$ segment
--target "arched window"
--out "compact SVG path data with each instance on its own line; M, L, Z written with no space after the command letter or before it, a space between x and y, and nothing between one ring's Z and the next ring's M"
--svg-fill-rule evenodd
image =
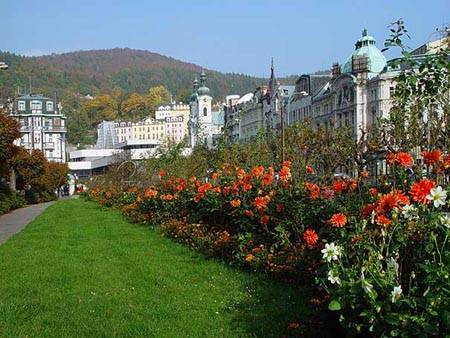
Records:
M203 110L203 116L207 116L208 111L206 107L204 107Z

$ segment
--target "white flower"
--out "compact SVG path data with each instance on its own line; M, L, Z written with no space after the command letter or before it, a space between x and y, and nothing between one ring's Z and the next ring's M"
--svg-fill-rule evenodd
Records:
M391 299L392 303L394 303L400 298L400 294L401 296L403 290L402 290L401 286L396 286L391 293Z
M362 271L361 275L361 279L362 287L365 292L369 294L371 294L373 289L373 285L371 284L366 280L364 275Z
M433 188L431 189L430 194L426 196L427 199L431 201L433 201L434 207L438 208L439 206L444 205L445 205L446 198L447 196L447 192L444 190L443 190L441 186L437 186L439 187Z
M328 273L328 280L333 284L337 283L336 284L340 285L341 281L339 276L334 270L330 270Z
M442 223L445 227L450 228L450 215L442 215L440 219Z
M327 242L325 245L325 248L321 250L321 253L323 253L323 259L327 261L327 262L331 262L332 260L336 260L340 257L341 253L341 248L333 243L328 244Z
M417 208L413 205L405 205L402 209L402 214L405 219L410 220L417 218Z

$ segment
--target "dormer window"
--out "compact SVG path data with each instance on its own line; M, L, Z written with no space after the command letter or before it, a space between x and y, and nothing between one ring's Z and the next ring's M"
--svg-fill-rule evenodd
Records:
M24 111L26 110L25 105L25 101L18 101L18 110L20 111Z
M49 101L47 102L46 103L46 110L50 112L53 111L54 108L53 103L54 102Z
M39 101L32 101L31 104L31 110L41 110L42 108L42 103Z

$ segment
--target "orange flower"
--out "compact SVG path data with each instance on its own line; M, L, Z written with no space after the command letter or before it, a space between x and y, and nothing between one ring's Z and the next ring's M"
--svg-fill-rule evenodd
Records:
M166 176L166 171L162 169L158 172L160 173L158 174L160 179L161 179Z
M396 161L400 166L405 167L409 167L413 164L413 160L412 156L408 153L402 152L400 152L396 154Z
M446 156L443 160L443 165L444 169L449 169L450 167L450 154Z
M369 172L365 170L363 172L362 170L359 174L359 176L361 179L365 179L369 177Z
M221 193L221 189L220 185L217 186L211 189L212 192L217 193Z
M161 195L160 197L161 199L166 201L170 201L174 199L174 196L170 194L164 194L166 195Z
M430 151L423 151L422 154L423 159L426 165L433 165L437 163L441 160L442 153L441 150L437 149L436 150Z
M310 198L313 200L319 198L320 194L320 189L318 185L310 182L306 182L305 185L308 190L310 194Z
M189 179L191 183L192 182L195 182L196 181L196 177L192 175L191 175Z
M392 222L389 218L382 214L380 215L379 215L375 218L375 222L379 225L381 225L386 226L391 224Z
M398 209L405 205L409 204L409 199L402 191L398 190L393 190L393 191L380 197L377 203L377 208L376 208L379 213L386 213L394 209L394 208Z
M252 174L254 177L259 178L264 174L264 167L262 166L257 166L252 169Z
M204 194L205 193L212 188L212 187L211 183L207 182L209 183L206 183L198 187L198 193Z
M243 183L242 186L243 191L245 192L249 191L252 187L253 186L249 183Z
M413 164L413 160L412 156L408 153L404 152L400 152L396 153L388 153L386 156L386 161L388 165L396 164L403 167L408 167L412 165Z
M271 218L267 215L262 215L264 216L261 216L260 220L261 224L266 225L269 223L270 219Z
M282 162L282 166L290 167L292 163L291 161L287 160L286 160Z
M311 248L316 244L319 238L315 230L311 229L307 229L305 232L304 231L303 238L307 244L308 247Z
M153 198L157 196L158 192L156 189L151 188L147 188L144 193L144 196L147 198Z
M371 196L375 196L378 195L378 191L377 188L373 187L369 189L369 194L370 192Z
M332 188L335 193L339 193L345 190L347 185L345 181L341 180L335 180L332 185Z
M285 182L291 178L291 172L289 167L287 166L283 166L279 172L280 181Z
M255 198L254 203L255 206L258 211L261 211L267 208L268 203L270 199L266 196L263 197L259 196Z
M413 184L410 189L409 193L412 197L413 200L420 203L426 204L430 203L430 200L429 200L425 197L430 193L431 189L435 187L435 181L431 180L425 178L420 181Z
M212 180L216 180L219 176L220 175L216 172L215 172L211 174L211 178Z
M249 263L256 258L255 257L255 256L251 254L247 254L245 258L245 261Z
M238 179L243 179L245 175L246 174L244 169L240 168L237 168L236 171L236 175Z
M357 187L357 181L353 179L352 179L348 181L347 186L349 190L350 191L354 191Z
M241 204L241 200L239 199L235 199L230 201L230 205L235 208L239 207Z
M315 171L313 167L309 165L306 165L306 172L310 174L315 174Z
M342 227L347 224L347 218L345 214L341 213L337 213L333 215L332 216L328 222L333 226L336 227Z
M252 210L245 210L244 215L250 218L254 216L254 214Z
M273 175L268 173L264 175L262 179L261 184L263 187L272 184L273 180Z

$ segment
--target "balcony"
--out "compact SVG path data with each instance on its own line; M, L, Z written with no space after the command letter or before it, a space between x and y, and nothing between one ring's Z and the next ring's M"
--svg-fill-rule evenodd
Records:
M52 150L56 147L55 146L53 142L48 142L44 144L44 148L48 150Z
M61 126L46 126L48 125L42 127L42 128L44 132L65 132L67 131L65 127Z

